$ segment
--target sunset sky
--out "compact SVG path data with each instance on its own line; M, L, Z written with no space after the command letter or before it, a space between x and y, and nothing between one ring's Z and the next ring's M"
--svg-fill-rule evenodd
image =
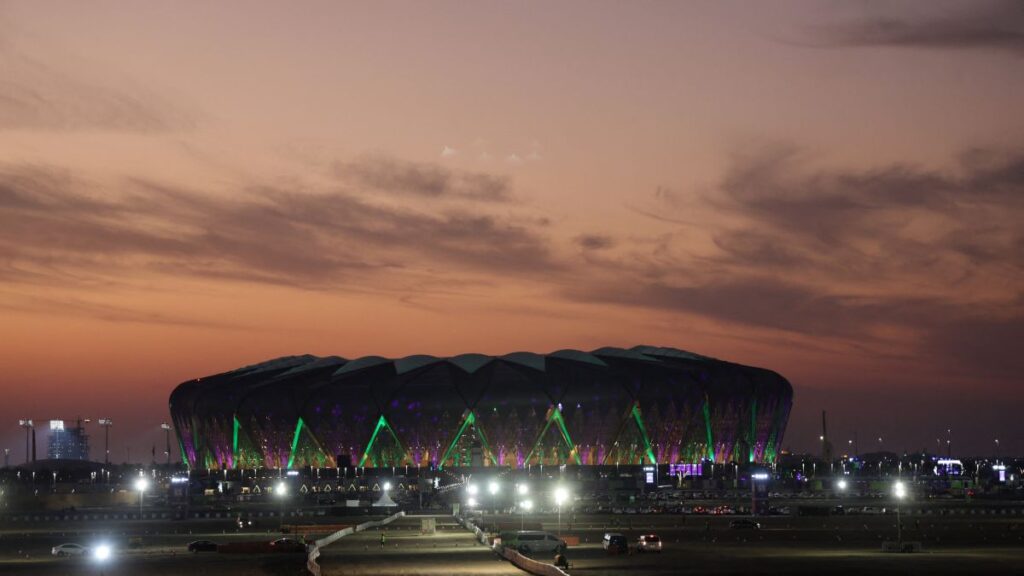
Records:
M795 450L816 450L822 409L837 445L858 432L861 450L934 448L950 427L955 451L984 455L1024 451L1024 3L1015 1L685 2L69 2L0 0L0 444L22 461L24 441L18 418L112 417L112 459L160 452L169 392L181 381L288 354L382 355L535 352L644 344L670 346L778 371L794 383L795 406L783 445ZM94 458L102 458L102 433L93 430Z

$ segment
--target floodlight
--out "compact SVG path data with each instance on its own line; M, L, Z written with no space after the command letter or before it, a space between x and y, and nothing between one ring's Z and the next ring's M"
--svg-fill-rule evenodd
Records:
M102 562L107 560L111 557L112 553L111 547L106 544L101 544L94 549L93 554L94 558L98 561Z
M568 490L564 487L560 486L555 489L554 493L554 497L556 504L560 506L568 499L569 495Z
M904 483L898 480L894 485L894 494L897 498L901 499L906 496L906 489Z

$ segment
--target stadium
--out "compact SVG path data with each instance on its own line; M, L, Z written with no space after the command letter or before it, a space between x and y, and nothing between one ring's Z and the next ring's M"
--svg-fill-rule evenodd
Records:
M629 349L606 347L590 352L563 350L544 355L519 351L501 356L466 354L445 358L417 355L397 359L369 356L348 360L340 357L288 356L179 384L170 396L170 408L184 461L192 468L226 469L257 468L422 466L445 469L467 467L525 467L531 465L627 465L714 462L774 463L794 396L789 381L775 373L670 348L639 346Z

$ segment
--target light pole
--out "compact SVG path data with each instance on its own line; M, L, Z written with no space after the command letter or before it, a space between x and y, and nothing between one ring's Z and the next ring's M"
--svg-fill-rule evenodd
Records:
M148 489L148 480L144 477L139 476L135 483L135 487L139 494L139 502L140 520L143 507L144 496L144 492Z
M561 536L561 512L563 503L569 498L568 490L562 486L555 487L554 495L554 499L558 509L558 525L557 533L560 538Z
M26 435L25 447L26 459L26 463L29 463L31 461L30 450L30 438L32 430L34 426L33 420L29 419L23 419L19 421L19 425L25 429Z
M165 430L166 444L165 449L166 463L169 467L171 461L170 442L170 432L172 428L168 423L165 422L161 424L161 429Z
M111 419L107 418L97 420L99 425L104 428L105 444L105 449L104 464L109 464L109 457L110 453L109 448L109 430L113 423Z
M284 513L285 499L287 495L287 486L284 481L279 481L276 485L274 491L275 496L278 498L280 504L279 515L280 523L279 521L280 530L283 530Z
M902 534L901 511L901 502L906 495L906 489L904 484L901 480L894 483L894 494L896 499L897 509L897 523L898 545L902 552Z
M472 483L467 485L466 490L467 497L466 502L467 507L470 509L477 507L477 501L476 497L479 492L479 487L475 484Z
M500 486L498 482L493 480L488 483L488 492L490 496L490 500L491 506L495 506L497 496L500 491ZM484 515L484 523L486 526L486 519Z
M520 506L521 508L521 531L524 530L525 524L525 513L533 508L533 503L531 499L527 499L522 501Z
M525 498L529 492L529 488L528 484L517 484L516 489L517 489L517 493L521 498ZM521 512L521 531L524 525L525 509L525 505L528 500L521 500L520 504ZM532 502L530 502L530 506L532 507Z

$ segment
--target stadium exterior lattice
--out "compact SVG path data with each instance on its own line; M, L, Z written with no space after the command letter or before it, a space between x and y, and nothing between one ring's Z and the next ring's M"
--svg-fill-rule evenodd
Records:
M731 363L675 349L639 346L629 349L605 347L591 352L564 349L547 355L519 352L498 356L467 354L446 358L418 355L396 359L368 356L352 360L307 355L284 357L180 384L170 395L170 408L184 461L192 468L252 468L362 466L369 467L408 466L436 467L558 465L624 465L694 463L703 461L771 463L775 460L792 404L793 392L788 381L773 371Z

